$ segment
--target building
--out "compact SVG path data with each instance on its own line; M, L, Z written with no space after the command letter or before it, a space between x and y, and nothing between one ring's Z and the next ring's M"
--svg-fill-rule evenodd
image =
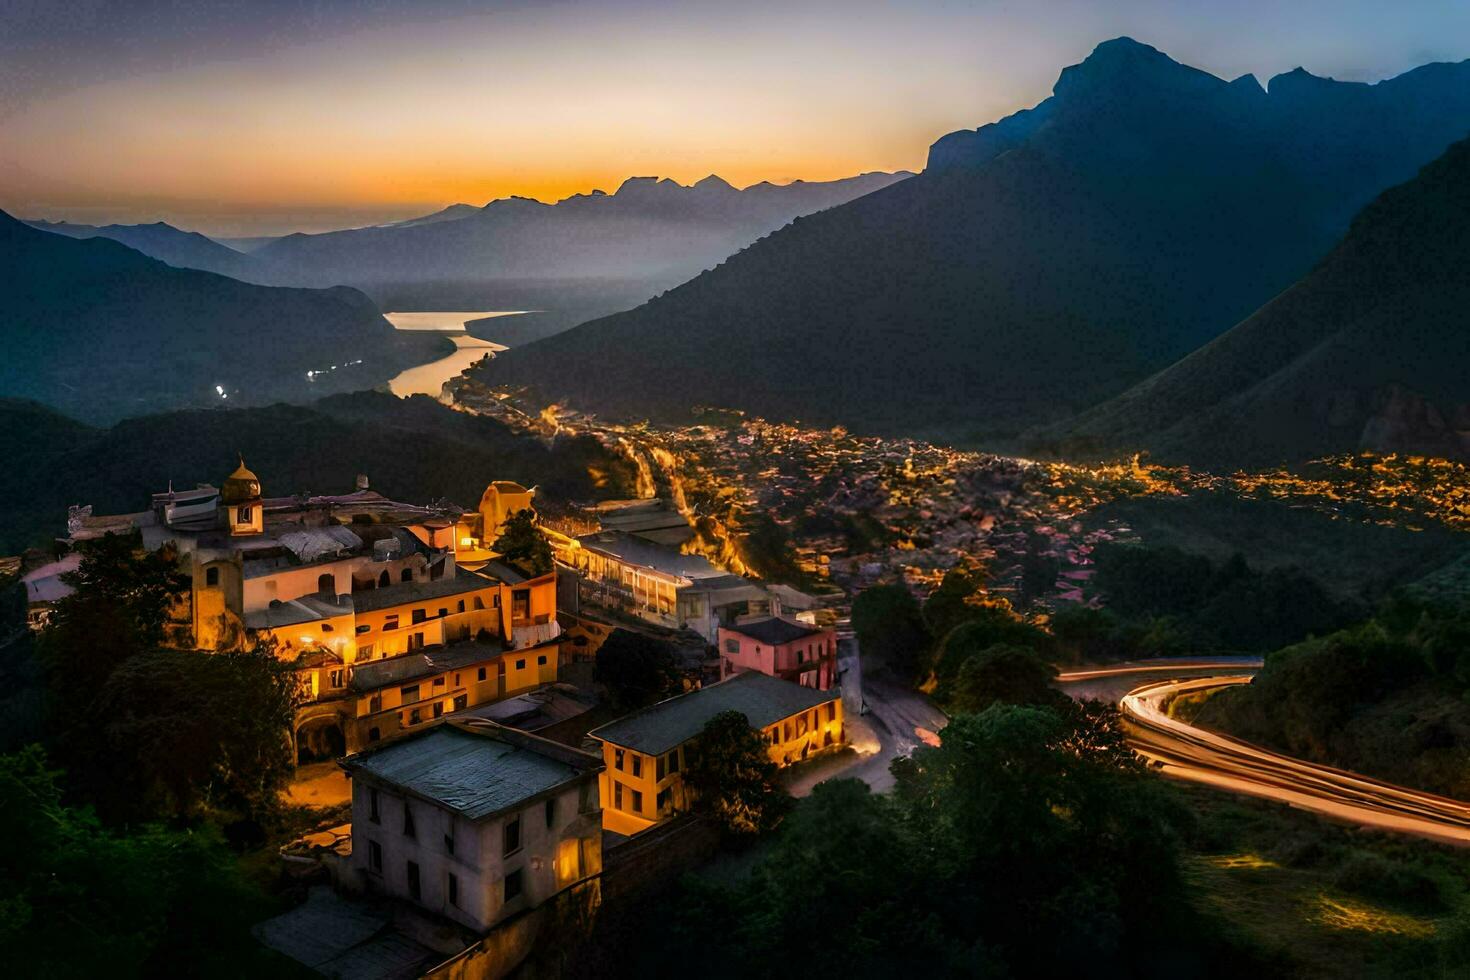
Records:
M825 691L837 682L835 631L784 618L771 616L720 627L718 641L722 680L744 671L754 671Z
M241 462L221 486L155 494L149 511L117 518L74 514L73 541L117 530L137 530L147 549L174 552L192 584L174 610L170 642L205 650L240 649L264 640L297 666L307 700L298 710L294 733L300 759L335 757L447 715L556 681L559 645L555 572L532 578L487 554L478 555L475 570L460 566L456 535L459 513L447 505L424 507L394 502L369 489L364 476L350 495L265 498L260 479ZM485 494L513 502L521 498L495 489L519 484L492 484Z
M493 558L492 546L499 539L505 523L511 516L523 510L528 510L535 514L534 502L535 488L527 488L513 481L494 481L487 486L476 509L462 514L457 521L454 531L455 546L459 550L462 562L471 563Z
M771 759L780 767L801 761L814 754L846 743L846 733L840 690L817 690L751 670L723 682L670 698L592 730L588 736L601 743L605 769L599 778L605 830L630 836L688 809L690 800L681 775L691 758L689 743L715 715L731 710L740 712L765 739Z
M602 873L602 841L598 783L602 762L594 755L487 721L449 721L413 736L348 757L341 763L352 781L352 866L364 891L399 899L482 934L518 913L535 908Z
M715 643L719 626L753 613L769 612L769 596L760 585L720 569L703 556L683 553L655 544L627 532L605 530L572 538L552 537L558 561L580 577L579 598L594 604L617 609L667 628L695 630L709 643Z

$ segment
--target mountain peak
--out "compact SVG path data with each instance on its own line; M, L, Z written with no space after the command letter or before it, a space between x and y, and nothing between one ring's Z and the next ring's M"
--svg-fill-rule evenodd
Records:
M1125 36L1105 41L1097 45L1084 61L1063 70L1053 90L1057 97L1064 98L1117 89L1127 86L1142 86L1150 88L1175 88L1211 85L1226 86L1225 82L1208 73L1179 63L1154 47Z
M691 185L692 189L705 190L734 190L735 188L722 178L715 174L711 174Z

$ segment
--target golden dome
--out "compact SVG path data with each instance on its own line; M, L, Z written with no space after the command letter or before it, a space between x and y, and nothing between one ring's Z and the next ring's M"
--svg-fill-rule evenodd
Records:
M236 470L224 481L221 491L221 501L227 505L243 504L259 500L261 495L259 478L246 467L242 455Z

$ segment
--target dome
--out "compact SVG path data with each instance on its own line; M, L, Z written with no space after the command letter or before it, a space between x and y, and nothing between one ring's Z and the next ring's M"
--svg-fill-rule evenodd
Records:
M221 500L226 506L253 502L261 498L259 478L246 467L241 455L238 468L224 481L221 491Z

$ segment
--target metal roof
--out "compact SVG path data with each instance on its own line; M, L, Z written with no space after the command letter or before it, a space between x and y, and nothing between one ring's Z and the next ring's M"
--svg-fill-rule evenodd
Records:
M598 757L488 722L448 723L344 760L342 764L351 774L366 773L382 783L402 788L477 821L519 805L549 790L601 768Z
M746 636L771 646L777 646L823 633L824 631L813 626L777 617L768 617L723 627L724 630Z
M738 673L728 680L668 699L592 730L588 734L592 737L651 755L667 752L698 734L712 717L724 711L733 710L742 713L753 728L764 728L793 715L840 698L840 689L817 690L754 671Z
M404 604L437 599L493 587L500 584L494 579L456 567L456 574L424 582L397 583L353 592L353 598L357 612L367 612Z

